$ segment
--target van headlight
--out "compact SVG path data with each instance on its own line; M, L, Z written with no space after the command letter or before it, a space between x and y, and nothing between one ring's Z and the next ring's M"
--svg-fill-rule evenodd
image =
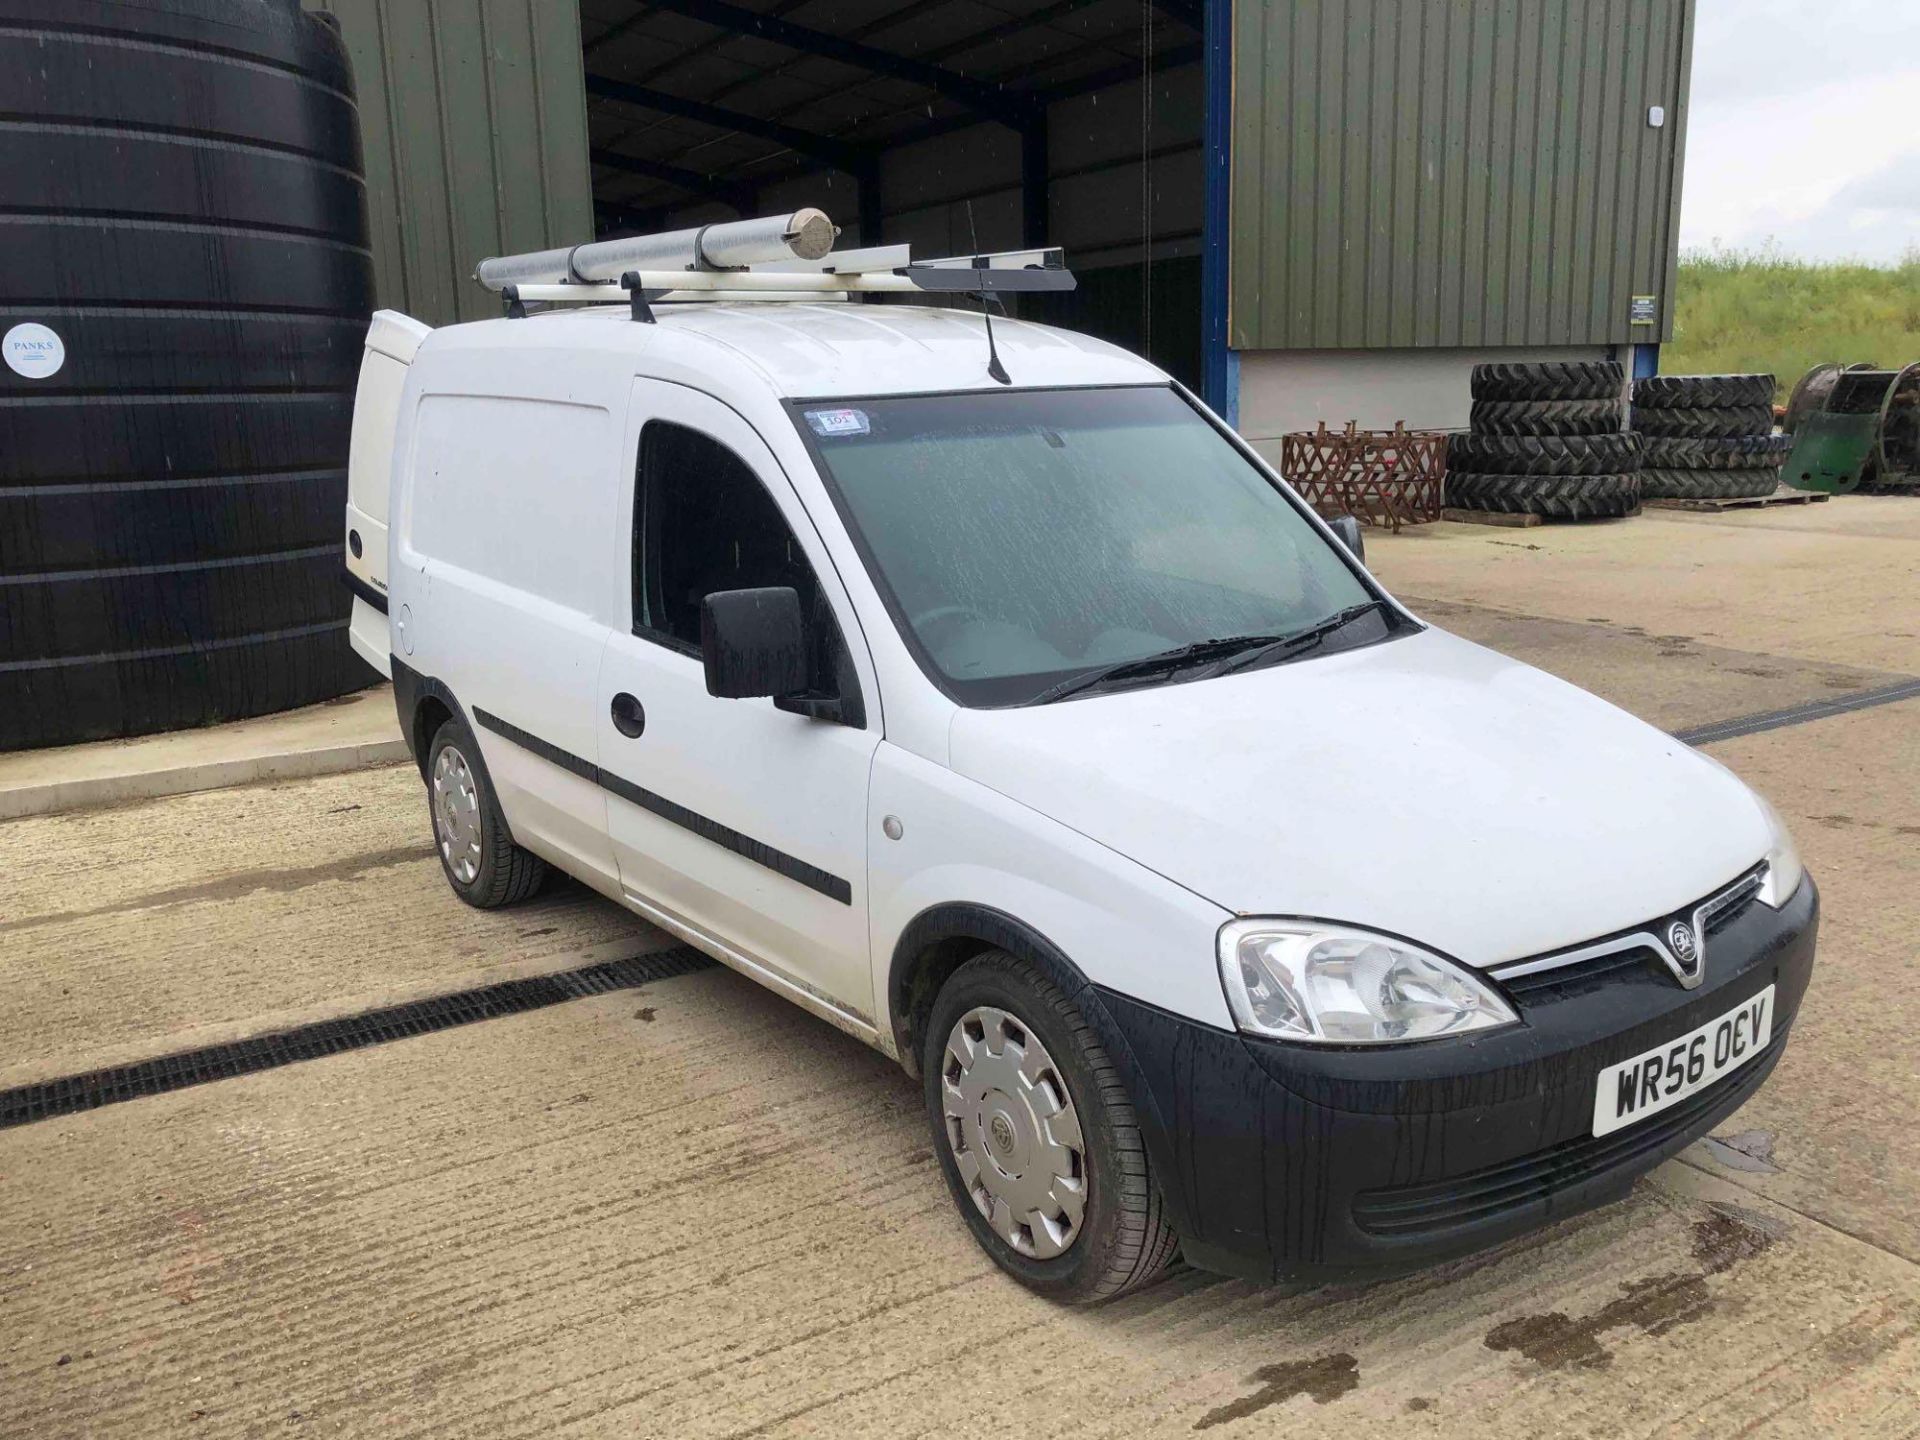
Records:
M1358 930L1308 921L1247 919L1228 922L1218 934L1220 974L1230 1008L1241 1031L1289 1041L1326 1044L1379 1044L1407 1042L1488 1030L1518 1022L1514 1011L1491 985L1468 970L1407 942Z
M1758 896L1762 903L1777 910L1784 906L1797 890L1806 872L1794 841L1785 823L1771 804L1756 793L1755 797L1761 807L1771 829L1771 847L1766 857L1767 868Z

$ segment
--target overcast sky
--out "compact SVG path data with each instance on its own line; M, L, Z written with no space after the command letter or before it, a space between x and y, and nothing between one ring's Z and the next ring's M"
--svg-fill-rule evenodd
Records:
M1920 0L1699 0L1682 198L1681 246L1756 247L1771 238L1788 254L1812 259L1861 258L1885 264L1920 246Z

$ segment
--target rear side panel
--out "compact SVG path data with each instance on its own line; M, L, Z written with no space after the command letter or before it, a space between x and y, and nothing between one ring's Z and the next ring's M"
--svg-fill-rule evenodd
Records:
M356 652L383 675L390 675L390 643L387 611L388 511L394 442L402 392L413 356L431 328L396 311L376 311L366 337L353 413L344 542L347 583L355 595L349 636Z

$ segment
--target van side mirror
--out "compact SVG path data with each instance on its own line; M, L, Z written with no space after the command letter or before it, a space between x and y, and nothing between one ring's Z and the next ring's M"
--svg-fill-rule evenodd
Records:
M1360 524L1356 518L1350 515L1344 515L1329 521L1329 526L1354 556L1364 564L1365 560L1364 540Z
M785 697L808 690L808 660L799 597L793 587L767 587L709 593L701 604L701 648L708 694L721 698Z

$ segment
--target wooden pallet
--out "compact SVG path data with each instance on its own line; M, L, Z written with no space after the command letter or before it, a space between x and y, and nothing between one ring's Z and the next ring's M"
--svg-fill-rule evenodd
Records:
M1779 505L1796 505L1825 502L1831 498L1830 494L1795 490L1782 486L1769 496L1714 498L1654 498L1643 500L1643 506L1673 510L1712 513L1734 510Z
M1503 512L1447 507L1441 510L1440 519L1452 522L1510 528L1529 528L1546 524L1572 524L1587 523L1587 519L1574 520L1561 517L1550 517L1524 512ZM1630 518L1641 513L1638 507L1624 515L1617 517L1590 517L1596 519Z

